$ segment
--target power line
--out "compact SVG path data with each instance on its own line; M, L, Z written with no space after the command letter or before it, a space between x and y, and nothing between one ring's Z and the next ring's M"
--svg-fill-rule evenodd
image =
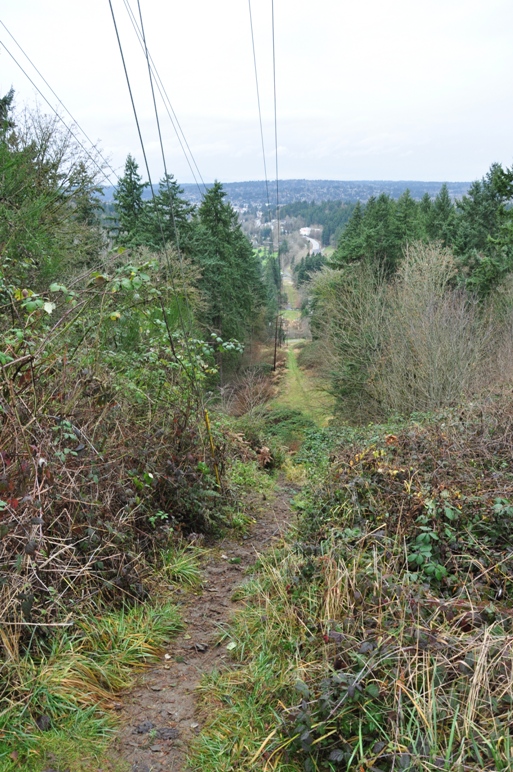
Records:
M147 49L140 30L129 2L127 0L123 0L126 9L137 37L145 55L149 61L149 65L154 76L158 90L169 118L174 130L183 153L200 194L203 195L191 163L191 159L195 167L204 189L206 191L207 189L197 163L191 150L183 130L172 105L162 80L151 55Z
M281 305L282 290L283 284L282 277L280 247L280 222L279 197L278 149L277 112L276 66L275 25L274 0L271 0L272 30L272 49L273 71L274 120L275 159L276 183L276 207L277 229L277 241L278 247L277 252L277 256L279 276L279 309ZM278 311L277 322L275 331L274 354L274 362L273 369L276 370L278 336L282 328L282 316ZM278 332L278 315L279 317L279 333Z
M152 96L153 104L158 131L159 141L164 169L166 183L168 192L170 195L170 206L173 225L181 268L183 275L183 263L181 254L179 233L176 222L173 199L172 200L166 160L159 117L155 94L152 72L144 28L140 0L137 0L145 56L147 64ZM162 233L163 240L165 243L164 235L160 220L159 213L157 213Z
M188 338L179 303L178 310L180 323L184 337L184 343L191 367L189 373L185 367L184 372L196 393L198 404L202 409L211 451L216 479L219 488L222 487L219 469L217 462L215 448L208 411L203 402L203 395L199 387L195 372ZM111 0L109 0L109 4L115 29L128 87L138 131L153 199L155 204L155 196L145 149L129 78L115 16ZM151 72L149 57L144 31L141 8L138 0L138 5L145 52L148 67L153 99L159 130L159 138L163 157L165 165L165 156L160 128ZM176 360L179 361L175 355L173 340L162 299L161 306L164 320L168 333L170 345ZM157 205L156 213L161 233L163 246L169 263L169 258L159 209ZM171 271L170 274L173 290L178 297ZM183 279L183 263L179 248L178 250ZM177 238L178 233L173 212L173 221ZM185 291L185 303L189 306L188 296ZM167 172L165 172L167 184L169 185Z
M280 239L280 224L279 201L279 185L278 162L278 140L277 117L277 100L276 77L275 33L275 25L274 0L271 0L272 20L272 36L273 68L274 112L274 128L275 150L276 189L276 210L278 233L278 262L280 270L280 292L281 290L281 266L279 245Z
M152 193L152 197L154 204L156 199L150 171L145 147L131 85L119 32L115 15L111 0L109 0L109 4L111 12L121 57L126 80L136 124L144 160L146 170ZM184 342L191 364L192 360L187 333L179 305L178 308L180 324L184 337ZM159 209L157 205L156 213L162 238L163 247L165 251L167 259L169 260ZM196 386L198 397L200 394L199 390L194 373L194 368L191 367L191 382ZM161 147L164 155L161 133L159 128L159 135L161 142ZM183 265L180 252L178 249L182 271L183 271ZM171 273L171 279L175 293L174 280ZM189 305L188 299L186 294L185 298L186 304ZM175 232L177 234L176 225L174 222ZM154 97L153 87L152 92Z
M270 206L269 185L268 181L266 159L264 139L262 120L261 107L259 88L257 64L256 55L254 34L251 5L251 0L248 0L252 45L254 68L259 120L261 141L263 160L264 171L268 212L270 212Z
M152 193L154 196L153 186L150 173L144 144L137 112L134 99L129 77L119 33L114 11L111 0L108 0L111 12L119 48L131 102L136 124L145 164Z
M64 125L87 155L90 158L107 181L112 185L112 181L72 130L51 104L25 70L1 40L0 43L19 68L44 100L50 108ZM26 58L72 120L94 149L103 162L111 171L118 181L118 175L98 150L92 141L74 118L44 77L6 26L2 20L0 22L7 32Z

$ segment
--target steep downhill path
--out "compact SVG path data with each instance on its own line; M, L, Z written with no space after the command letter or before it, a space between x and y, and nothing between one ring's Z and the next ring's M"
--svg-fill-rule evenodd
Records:
M183 592L183 617L186 627L183 633L173 641L159 663L145 674L134 689L123 697L122 706L123 726L115 741L115 754L131 772L181 772L187 769L187 754L191 739L202 730L203 718L197 706L195 691L203 674L216 668L229 667L229 656L225 644L217 645L222 629L229 621L231 613L239 605L232 600L233 592L244 580L245 573L255 561L257 555L279 541L293 517L289 501L296 491L281 481L276 494L244 540L226 538L216 544L204 559L202 588L194 594Z

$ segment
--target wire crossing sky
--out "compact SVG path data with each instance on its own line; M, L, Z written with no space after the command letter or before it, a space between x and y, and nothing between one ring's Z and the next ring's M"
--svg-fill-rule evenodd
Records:
M509 0L365 0L348 4L337 0L274 0L280 178L335 179L471 180L482 176L494 160L509 166L513 163L513 44L513 3ZM263 179L261 140L256 101L252 45L247 3L243 0L188 0L187 4L141 0L148 47L204 181ZM107 0L78 3L67 0L4 0L0 17L90 138L98 140L114 169L121 170L129 151L143 164ZM122 0L113 0L154 180L162 177L163 169L144 56ZM274 168L273 62L270 0L251 1L264 136L269 171ZM36 102L35 89L0 47L0 95L14 85L18 107ZM171 123L159 105L169 170L182 182L194 181ZM56 99L28 63L20 58L20 62L55 107ZM8 34L0 26L0 39L9 44Z

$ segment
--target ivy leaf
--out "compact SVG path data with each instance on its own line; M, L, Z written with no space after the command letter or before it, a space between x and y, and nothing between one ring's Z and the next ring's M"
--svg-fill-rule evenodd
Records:
M56 304L51 302L46 301L48 302L44 302L43 307L45 312L50 315L52 314L56 307Z
M365 691L370 697L375 698L379 697L380 691L378 684L374 683L370 683L366 686Z

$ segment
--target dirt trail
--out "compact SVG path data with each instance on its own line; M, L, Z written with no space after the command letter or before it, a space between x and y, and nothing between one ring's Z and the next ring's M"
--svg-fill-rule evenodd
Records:
M181 772L187 769L186 759L191 739L201 732L203 719L197 705L195 691L203 674L230 664L230 657L224 645L216 646L220 628L229 622L230 615L240 604L231 600L235 588L244 582L246 570L255 562L257 555L279 540L294 516L290 507L290 499L297 490L283 482L279 486L277 494L244 540L226 538L216 544L214 550L205 557L202 589L195 595L183 593L183 616L186 626L184 632L170 644L160 663L145 674L134 689L123 698L123 726L114 742L117 757L127 763L130 772Z

